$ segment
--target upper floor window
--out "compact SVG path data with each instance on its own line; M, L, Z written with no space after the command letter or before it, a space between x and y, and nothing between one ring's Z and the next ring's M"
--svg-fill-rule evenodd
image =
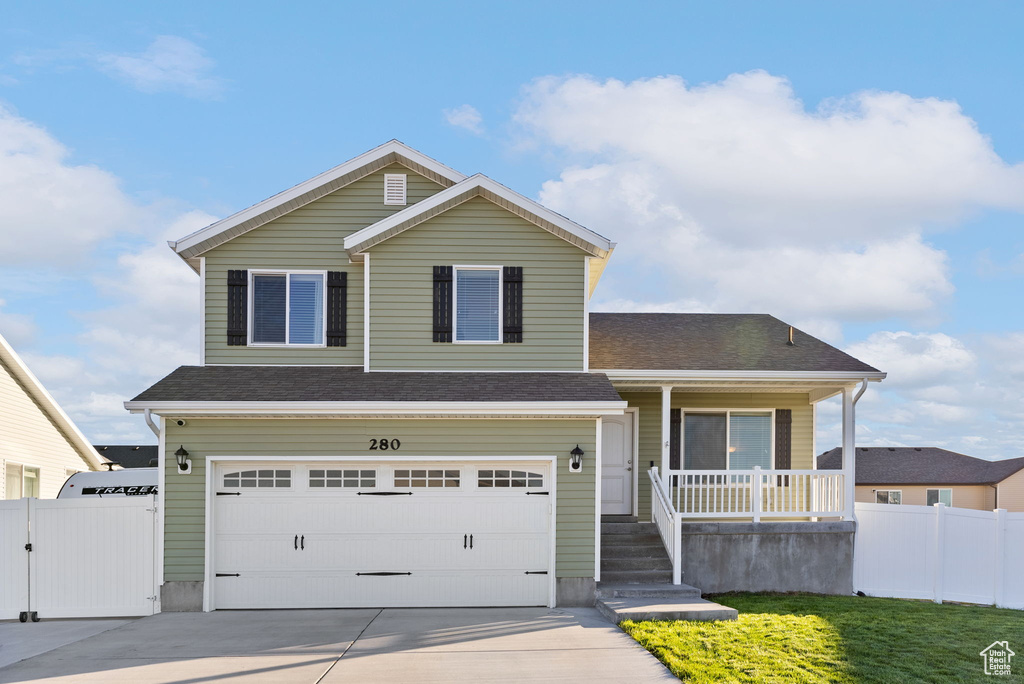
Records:
M455 266L454 271L455 288L454 307L455 342L482 343L502 343L501 333L502 329L501 312L501 267Z
M326 345L325 334L325 274L321 272L253 272L252 277L251 300L252 322L250 336L250 344L322 346Z

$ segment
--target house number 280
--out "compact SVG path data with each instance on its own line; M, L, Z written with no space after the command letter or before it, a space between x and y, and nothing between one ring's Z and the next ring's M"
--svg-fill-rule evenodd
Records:
M369 450L379 450L383 451L392 450L397 450L400 448L401 444L400 440L394 439L389 440L385 438L380 439L371 439Z

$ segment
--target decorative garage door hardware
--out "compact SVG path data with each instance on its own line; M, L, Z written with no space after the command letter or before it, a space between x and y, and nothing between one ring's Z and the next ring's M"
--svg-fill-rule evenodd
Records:
M219 496L230 496L228 495L236 496L240 496L242 492L217 492L216 495Z
M468 549L473 549L473 535L469 533L468 537ZM467 549L467 535L464 534L464 549Z
M526 492L527 495L549 495L549 492L545 491L540 491L542 492Z
M410 576L413 574L410 572L357 572L355 576Z
M216 573L216 577L240 577L240 573Z
M295 535L294 546L294 550L304 550L304 535L299 535Z
M547 575L549 571L527 571L523 574L530 575Z
M362 496L362 495L379 496L393 496L412 495L414 492L358 492L357 495Z

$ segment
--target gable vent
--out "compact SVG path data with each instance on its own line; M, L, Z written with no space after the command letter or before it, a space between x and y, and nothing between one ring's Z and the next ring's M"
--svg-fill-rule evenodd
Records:
M384 205L407 205L406 195L407 174L384 174Z

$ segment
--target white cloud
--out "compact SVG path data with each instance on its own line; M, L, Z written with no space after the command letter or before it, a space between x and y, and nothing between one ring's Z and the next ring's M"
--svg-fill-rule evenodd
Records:
M973 371L977 362L976 355L961 341L942 333L882 332L871 334L866 340L850 345L847 350L851 355L887 372L886 386L905 388L933 387L946 383Z
M215 64L197 44L178 36L164 35L156 38L144 52L136 54L118 54L110 53L98 55L95 59L103 70L146 93L175 92L191 97L208 98L219 96L223 89L223 81L211 74Z
M566 170L542 187L541 202L618 241L617 268L645 274L633 282L616 280L615 297L657 302L693 299L716 311L765 311L789 318L812 320L835 337L838 320L874 320L906 315L926 320L952 291L946 254L930 245L923 235L939 226L953 226L964 217L981 208L1024 209L1024 165L1007 165L956 103L895 93L862 92L807 110L785 79L756 71L733 75L718 83L690 86L675 76L625 82L580 76L541 79L526 88L515 118L526 135L526 144L540 143L562 157Z
M476 108L468 104L464 104L454 108L443 110L443 114L447 123L455 127L464 129L476 135L483 134L482 116Z
M32 316L23 314L17 314L3 311L6 301L0 298L0 333L13 347L17 348L27 344L33 340L37 332L37 328Z
M143 209L126 196L115 176L94 166L69 164L69 150L41 127L0 106L0 266L21 267L38 265L61 266L84 261L99 243L121 231L133 230L144 214Z

